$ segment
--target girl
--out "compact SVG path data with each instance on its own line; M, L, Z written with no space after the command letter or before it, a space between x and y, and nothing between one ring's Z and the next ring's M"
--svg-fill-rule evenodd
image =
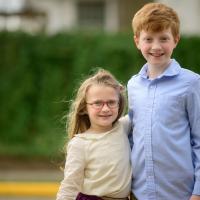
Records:
M130 155L130 147L127 135L130 126L128 117L120 118L124 110L125 104L125 98L123 94L123 88L110 73L104 70L100 70L91 77L85 80L81 85L78 91L74 102L71 107L71 111L68 116L67 129L69 140L67 151L67 155L64 172L64 179L61 183L57 196L57 200L90 200L100 199L107 200L114 199L127 200L129 194L131 183L131 170L129 157Z

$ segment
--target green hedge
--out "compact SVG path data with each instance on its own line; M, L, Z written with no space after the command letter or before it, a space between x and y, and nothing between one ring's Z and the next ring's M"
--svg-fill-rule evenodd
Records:
M18 32L14 33L0 32L0 53L1 57L0 62L0 109L1 107L0 124L1 137L0 144L0 155L21 156L40 156L44 157L53 156L57 156L61 150L66 136L65 131L65 121L62 117L67 113L68 101L72 99L73 93L76 87L82 78L90 73L92 69L99 67L107 69L113 73L124 85L130 77L138 71L145 61L135 47L133 43L132 34L127 33L112 35L100 34L63 33L52 36L40 35L30 35ZM183 66L199 73L200 69L199 65L200 61L200 38L182 38L178 46L175 51L174 56Z

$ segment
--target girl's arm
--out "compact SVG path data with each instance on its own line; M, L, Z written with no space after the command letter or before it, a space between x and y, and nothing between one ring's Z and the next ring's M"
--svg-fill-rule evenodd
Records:
M67 154L64 172L64 178L62 182L61 183L59 190L57 194L57 199L55 200L74 200L79 192L81 192L84 178L85 157L84 152L84 146L83 141L79 138L74 137L70 142L69 142L67 150Z

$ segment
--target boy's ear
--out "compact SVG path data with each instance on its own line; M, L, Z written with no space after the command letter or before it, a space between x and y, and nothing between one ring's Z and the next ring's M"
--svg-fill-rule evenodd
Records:
M135 44L138 49L140 49L139 42L139 38L138 37L134 35L133 39Z
M179 35L174 38L175 44L175 48L180 40L180 35Z

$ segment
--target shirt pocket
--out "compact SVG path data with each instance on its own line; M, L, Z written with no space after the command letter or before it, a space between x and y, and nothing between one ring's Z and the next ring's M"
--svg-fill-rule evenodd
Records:
M155 109L154 116L156 116L156 120L157 120L166 124L175 123L173 122L178 121L182 119L185 115L185 111L182 97L181 96L163 95L159 95L155 100Z

